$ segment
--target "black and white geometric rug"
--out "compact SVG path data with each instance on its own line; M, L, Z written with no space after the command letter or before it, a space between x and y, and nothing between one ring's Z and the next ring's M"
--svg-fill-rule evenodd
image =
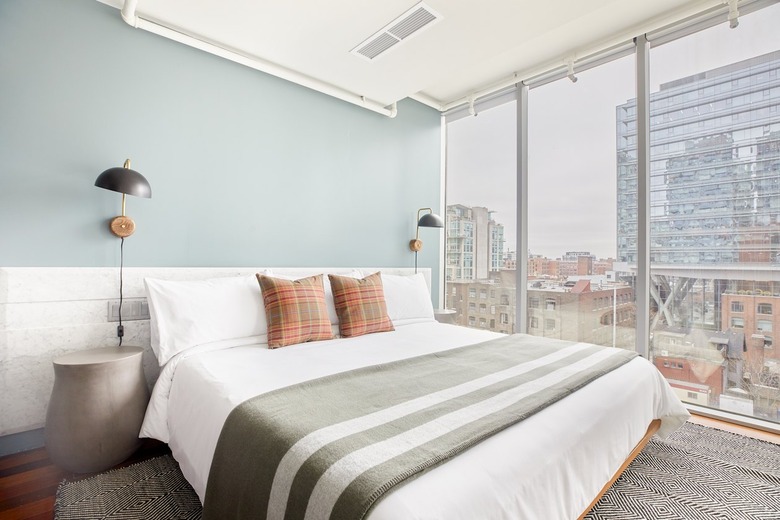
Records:
M664 441L652 440L586 517L590 520L660 520L664 519L780 520L780 446L703 426L688 423ZM197 496L183 477L175 460L167 455L82 480L62 483L58 489L55 507L55 520L119 519L124 520L201 519L201 507Z
M585 518L589 520L669 519L780 520L780 445L690 423L686 424L664 441L652 440Z
M119 469L106 472L82 480L61 483L57 491L55 506L55 520L85 520L100 519L133 520L161 520L180 519L197 520L201 518L202 508L197 495L183 476L176 461L168 454Z

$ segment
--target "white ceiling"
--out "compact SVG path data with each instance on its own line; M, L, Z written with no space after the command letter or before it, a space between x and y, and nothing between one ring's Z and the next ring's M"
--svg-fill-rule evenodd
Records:
M464 103L470 96L515 76L522 79L630 39L635 36L721 4L724 0L424 0L426 4L443 18L370 62L349 52L355 47L416 4L420 0L128 0L128 7L137 18L163 27L282 70L293 71L294 76L312 80L307 86L322 84L386 106L407 97L412 97L442 110ZM122 0L99 0L119 7ZM208 50L211 45L199 45L195 45Z

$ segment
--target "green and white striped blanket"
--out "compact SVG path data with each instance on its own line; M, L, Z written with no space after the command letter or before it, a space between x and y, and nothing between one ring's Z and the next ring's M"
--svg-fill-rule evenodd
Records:
M361 519L383 494L399 483L455 455L495 433L543 409L636 356L633 352L517 334L470 346L328 376L257 396L236 407L226 420L213 458L204 503L204 519L257 519L278 520Z

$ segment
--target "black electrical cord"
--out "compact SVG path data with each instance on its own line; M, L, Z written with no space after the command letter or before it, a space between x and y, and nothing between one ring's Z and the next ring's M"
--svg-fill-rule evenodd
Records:
M117 330L117 335L119 339L119 346L122 347L122 341L124 333L122 322L123 289L123 253L124 237L121 237L120 248L120 277L119 292L120 296L119 309L119 324Z

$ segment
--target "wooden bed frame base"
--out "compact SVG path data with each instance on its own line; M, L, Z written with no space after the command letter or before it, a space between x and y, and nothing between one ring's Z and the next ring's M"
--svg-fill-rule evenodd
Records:
M594 499L579 517L578 520L582 520L585 516L596 504L638 455L650 440L660 427L661 423L661 419L655 419L649 425L646 433L631 452L628 457L609 481L605 485Z

